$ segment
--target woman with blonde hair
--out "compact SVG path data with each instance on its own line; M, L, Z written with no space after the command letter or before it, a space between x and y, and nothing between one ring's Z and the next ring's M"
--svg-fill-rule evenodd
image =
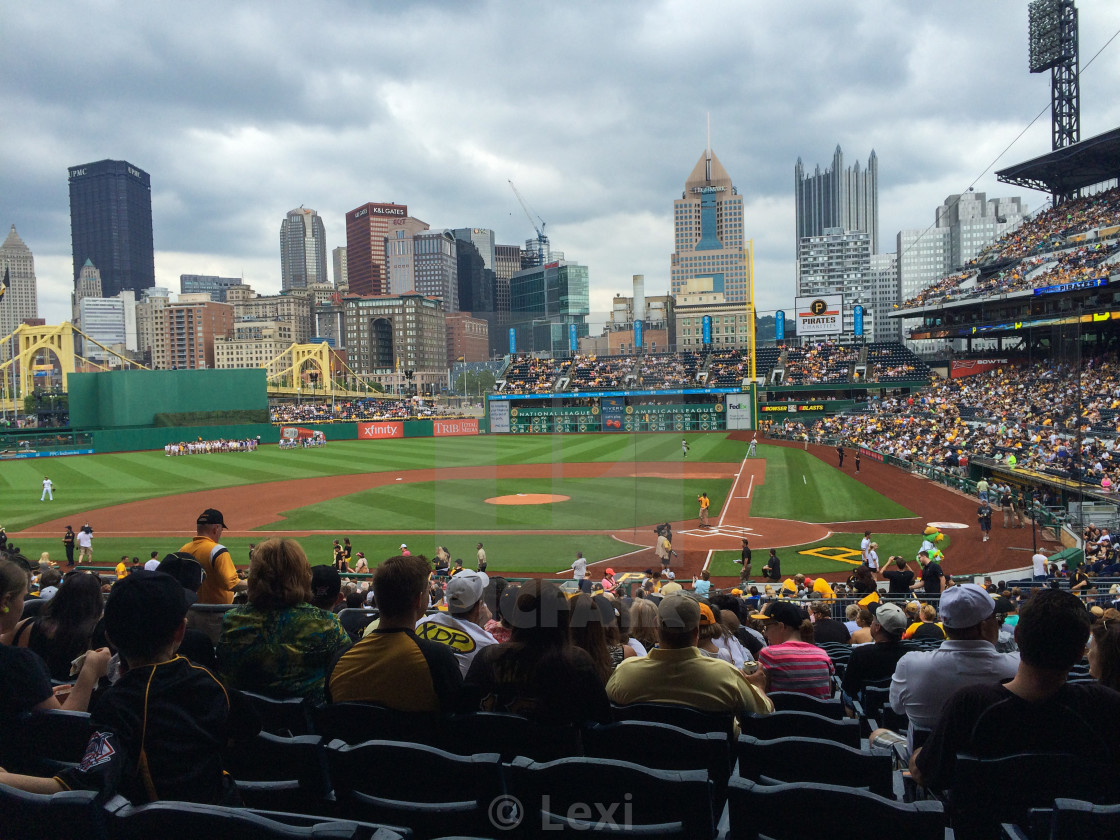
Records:
M630 623L629 630L631 640L639 642L647 653L658 645L659 637L659 623L657 606L647 599L635 599L631 605L629 612Z
M276 698L307 697L318 703L324 699L324 682L326 671L335 654L351 644L349 637L334 614L310 605L312 572L305 553L299 543L291 539L275 538L258 545L252 556L248 579L248 605L234 607L225 614L217 647L218 671L229 688L249 691Z

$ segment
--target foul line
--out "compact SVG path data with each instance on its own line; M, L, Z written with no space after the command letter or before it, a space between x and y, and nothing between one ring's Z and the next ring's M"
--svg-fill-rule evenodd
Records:
M714 550L709 550L706 557L705 561L702 567L702 571L707 571L714 554Z
M728 497L728 503L724 504L722 509L720 518L717 522L717 528L722 526L723 520L730 506L730 500L735 498L735 491L741 478L742 472L746 465L748 459L744 458L736 475L736 477ZM752 484L753 482L753 471L752 473Z

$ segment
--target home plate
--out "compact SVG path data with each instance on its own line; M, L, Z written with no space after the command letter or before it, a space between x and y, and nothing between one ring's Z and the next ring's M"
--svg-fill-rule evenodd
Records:
M399 481L401 481L404 480L400 477L398 477L394 480Z

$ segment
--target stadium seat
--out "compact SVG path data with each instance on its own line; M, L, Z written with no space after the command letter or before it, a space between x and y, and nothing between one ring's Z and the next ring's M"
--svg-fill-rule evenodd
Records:
M341 816L384 824L409 826L417 837L431 838L459 834L489 835L494 829L486 811L503 789L502 767L498 753L458 756L430 746L383 740L350 745L335 740L326 746L326 751L331 780Z
M712 732L733 734L735 730L735 715L728 713L712 713L699 711L689 707L666 703L638 703L625 705L612 705L615 721L635 720L669 724L693 732Z
M895 796L893 755L887 750L866 751L832 741L805 737L787 737L766 741L745 735L739 737L733 747L739 776L754 781L768 783L820 783L861 788L889 799Z
M469 755L497 750L504 762L512 761L515 756L524 756L537 761L547 761L581 753L581 731L575 727L546 726L517 715L486 712L474 712L453 716L444 722L439 746L456 755Z
M852 719L836 720L812 713L790 711L792 712L778 712L768 715L748 715L741 719L741 733L762 740L770 740L787 737L819 738L832 741L856 748L860 747L861 737L859 721Z
M1056 798L1052 810L1048 810L1049 821L1046 837L1050 840L1114 840L1120 836L1120 805L1096 805L1082 800L1061 798Z
M107 821L111 840L198 840L202 838L235 838L239 840L318 840L395 840L408 837L408 832L373 824L276 812L256 812L250 809L170 801L159 801L140 806L118 805L110 810Z
M441 720L435 714L404 712L369 703L345 702L318 705L311 709L312 725L315 733L322 736L325 744L335 739L352 744L373 740L402 741L438 746L441 738Z
M320 736L311 735L287 737L261 732L253 740L240 742L226 755L226 769L235 781L243 802L248 808L296 812L307 814L333 814L333 804L330 800L331 788Z
M106 837L104 818L95 791L64 791L50 795L28 793L5 785L0 785L0 836L22 840L96 840Z
M728 785L728 804L719 829L736 840L752 840L763 837L773 840L801 840L813 833L809 823L824 821L824 832L830 840L865 840L871 832L876 836L909 840L944 840L947 818L941 803L933 801L902 803L865 791L843 786L824 784L795 784L765 785L733 776Z
M34 775L52 775L81 761L90 738L89 714L85 712L58 710L36 710L9 721L0 722L0 744L4 745L0 752L1 766L10 771Z
M767 695L773 703L776 711L796 711L813 713L836 720L842 720L845 716L843 704L839 699L822 699L798 692L774 692Z
M609 724L588 725L583 734L584 756L637 762L645 767L661 770L706 770L715 787L717 800L722 800L732 764L731 748L727 734L720 732L694 732L667 724L642 721L622 721Z
M628 762L598 758L565 758L543 764L520 757L507 767L508 792L520 806L520 829L524 837L556 836L561 837L612 836L629 837L684 837L700 839L714 837L714 823L711 803L711 784L705 771L668 771L651 769Z
M311 703L305 698L293 698L277 699L246 691L239 691L239 695L259 718L262 731L285 736L307 735L311 733Z
M346 608L338 612L338 619L350 637L353 642L359 640L366 628L371 622L379 617L379 610L372 608Z
M952 784L945 796L957 837L965 840L998 835L1001 823L1012 823L1022 826L1030 825L1030 809L1051 806L1056 798L1082 799L1101 804L1120 804L1120 780L1113 765L1104 760L1088 761L1082 757L1061 753L1022 753L996 758L982 758L958 754Z

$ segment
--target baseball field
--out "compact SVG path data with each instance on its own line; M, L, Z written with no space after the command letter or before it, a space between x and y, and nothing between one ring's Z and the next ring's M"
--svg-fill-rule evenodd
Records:
M494 436L332 442L323 448L285 450L265 445L255 452L166 457L162 451L8 461L0 470L0 522L24 554L35 559L43 550L62 560L61 538L67 524L93 526L95 564L113 564L123 555L141 557L176 550L193 535L196 515L208 506L222 510L229 528L225 540L237 562L247 563L248 545L278 534L300 539L313 563L330 563L332 540L348 537L373 565L405 545L430 557L439 544L473 567L477 542L484 543L491 573L561 576L580 550L598 570L610 565L618 572L655 566L653 526L672 522L675 571L690 577L707 567L715 578L737 577L740 540L749 538L757 576L770 547L779 549L783 571L846 576L857 561L863 530L872 530L882 560L895 553L913 560L928 522L942 520L950 571L980 571L1000 565L993 553L1010 547L978 542L971 500L897 469L865 459L857 476L850 460L840 470L833 450L765 442L750 459L744 433L686 434L691 449L682 457L680 434L617 434ZM703 492L711 498L710 528L699 528L697 496ZM55 484L54 501L39 501L44 474Z

